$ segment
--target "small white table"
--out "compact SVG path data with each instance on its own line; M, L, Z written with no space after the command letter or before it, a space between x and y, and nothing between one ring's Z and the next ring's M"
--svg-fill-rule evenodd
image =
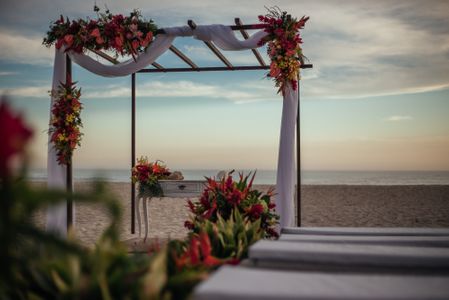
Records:
M206 181L190 180L160 180L159 182L162 188L164 197L182 198L191 197L196 197L200 196L204 188ZM148 234L149 220L148 205L154 197L148 197L137 197L136 214L138 223L139 233L139 239L141 236L141 212L140 207L142 202L144 224L145 228L144 242L147 238Z

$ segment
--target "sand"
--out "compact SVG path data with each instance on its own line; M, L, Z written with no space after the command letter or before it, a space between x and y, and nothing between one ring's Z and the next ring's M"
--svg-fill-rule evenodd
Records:
M406 186L360 186L338 185L311 185L302 187L302 211L301 216L302 226L343 226L366 227L449 227L449 185L436 186L428 185ZM149 238L164 240L168 238L184 238L187 232L183 226L184 221L188 219L189 212L186 206L186 198L164 198L154 198L149 205ZM104 208L98 205L86 204L76 204L76 235L85 246L92 246L110 221ZM131 234L131 216L130 183L108 183L108 187L116 195L124 210L121 228L121 239L126 240L136 238L138 234ZM75 190L85 190L91 187L90 182L75 182ZM40 213L33 217L39 225L43 226L45 213ZM270 186L264 185L255 187L264 191ZM44 186L46 183L32 183L37 186Z

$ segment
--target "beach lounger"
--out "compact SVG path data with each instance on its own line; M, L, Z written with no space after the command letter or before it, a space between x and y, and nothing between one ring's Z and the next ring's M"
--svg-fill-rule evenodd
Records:
M378 235L374 236L368 235L326 235L304 234L281 234L279 241L292 242L305 242L326 243L349 244L361 244L384 245L404 246L427 247L445 247L449 248L449 236L408 236L410 235L402 236L384 236Z
M414 275L401 275L345 274L330 274L310 272L296 272L256 269L241 267L223 266L211 275L211 277L197 286L194 292L193 299L198 300L221 300L250 299L259 300L274 299L279 300L302 299L320 299L325 300L336 299L340 300L345 299L375 299L382 300L387 299L391 300L398 299L449 299L449 277L444 276Z
M362 228L356 227L284 227L281 232L283 234L302 234L325 235L365 235L374 236L378 235L385 236L449 236L449 228L405 228L399 227L397 228L393 227L389 228L369 227Z
M405 273L409 272L422 273L438 273L449 274L449 248L433 247L411 247L378 245L356 244L328 243L306 242L293 242L260 240L249 248L249 258L255 267L265 267L283 269L332 271L341 272L380 272L387 273L398 272Z

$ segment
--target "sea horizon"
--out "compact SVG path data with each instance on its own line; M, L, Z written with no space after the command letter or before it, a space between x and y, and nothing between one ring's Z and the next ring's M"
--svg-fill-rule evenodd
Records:
M395 171L390 170L386 171L363 170L301 170L301 184L304 185L449 185L449 171ZM130 182L130 169L99 169L77 168L73 172L73 178L77 181L85 181L102 180L110 182ZM207 177L215 177L220 170L218 169L180 169L183 175L185 180L201 180ZM276 170L256 170L257 172L254 182L256 184L276 184ZM45 181L47 178L47 171L43 168L36 168L29 171L27 178L32 181ZM234 173L235 178L241 172L248 174L255 170L236 169Z

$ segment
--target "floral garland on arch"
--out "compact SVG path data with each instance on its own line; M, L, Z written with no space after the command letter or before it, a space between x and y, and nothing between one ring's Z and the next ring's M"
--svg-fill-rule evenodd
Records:
M61 83L56 94L57 99L53 104L51 111L50 130L51 137L50 140L56 150L58 164L67 165L71 160L74 149L79 146L83 135L80 131L82 124L80 114L83 107L80 101L81 91L82 90L76 87L76 82L72 82L70 80L65 84Z
M62 16L50 26L50 29L42 43L48 47L54 45L58 49L65 45L65 51L73 51L77 53L81 53L86 49L113 51L116 57L120 56L131 55L135 60L138 54L146 50L153 39L153 36L157 28L153 20L147 21L142 18L140 11L135 10L128 16L123 16L122 14L114 15L108 10L104 13L100 13L100 9L95 5L94 10L97 14L98 20L85 19L71 20Z
M288 82L292 85L293 90L297 89L300 68L303 57L301 46L302 42L299 32L304 26L309 17L303 17L299 20L293 18L285 12L280 11L279 8L268 9L268 14L264 16L260 15L258 19L266 25L265 31L269 34L258 43L261 46L268 42L268 47L267 51L270 58L271 58L270 71L266 76L272 78L275 82L275 86L279 88L278 91L284 93Z
M131 179L133 183L139 183L138 192L139 197L163 196L163 192L158 180L167 179L171 174L170 170L158 160L154 162L149 161L148 157L144 156L137 159L137 164L132 168L132 172Z

